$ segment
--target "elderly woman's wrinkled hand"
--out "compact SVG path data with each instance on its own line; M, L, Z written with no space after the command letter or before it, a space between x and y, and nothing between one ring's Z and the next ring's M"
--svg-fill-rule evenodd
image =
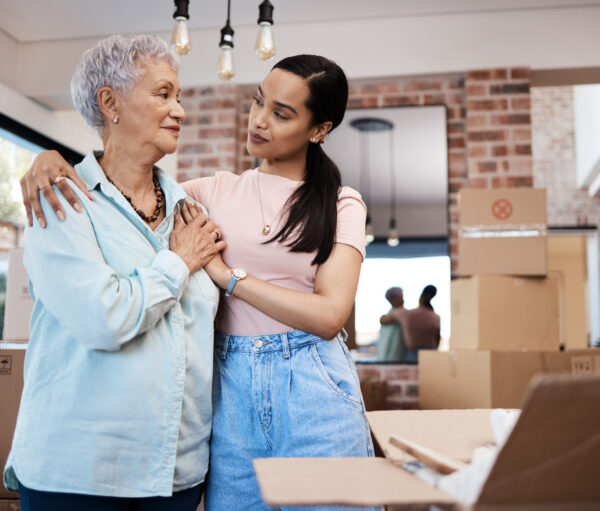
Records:
M170 239L170 250L176 253L186 264L192 273L205 266L212 258L226 247L219 230L214 222L208 220L199 207L186 201L180 212L175 215L175 224Z

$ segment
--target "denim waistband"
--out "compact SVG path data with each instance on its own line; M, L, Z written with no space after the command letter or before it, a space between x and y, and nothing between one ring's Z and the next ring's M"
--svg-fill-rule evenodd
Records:
M249 352L258 353L274 351L282 351L285 358L289 357L291 349L294 349L324 341L322 338L299 330L276 334L272 334L253 336L239 336L231 335L220 332L215 332L215 353L222 359L226 359L226 352ZM342 329L333 340L341 340L345 342L347 335L346 331Z

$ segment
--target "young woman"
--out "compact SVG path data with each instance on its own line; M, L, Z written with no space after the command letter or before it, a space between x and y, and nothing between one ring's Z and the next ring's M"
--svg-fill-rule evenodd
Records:
M213 388L213 426L210 468L206 497L207 509L268 509L262 501L252 465L253 458L276 456L372 456L372 447L357 375L340 331L350 312L355 296L364 249L365 207L357 191L341 186L340 172L320 147L326 135L342 122L348 95L347 80L341 68L323 56L301 55L280 60L258 87L250 113L247 147L250 155L263 160L259 167L239 175L227 172L183 183L187 193L207 207L212 220L218 224L227 244L222 258L216 258L205 268L215 283L226 292L217 315ZM40 156L22 182L28 214L30 203L39 219L38 190L61 174L78 182L74 172L54 153ZM72 205L75 198L65 195Z

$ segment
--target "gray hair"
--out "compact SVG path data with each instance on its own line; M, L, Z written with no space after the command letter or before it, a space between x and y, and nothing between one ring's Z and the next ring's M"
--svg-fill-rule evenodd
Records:
M387 290L385 294L385 297L389 302L397 296L403 293L403 289L400 287L392 287Z
M140 65L151 60L166 60L176 73L179 67L179 58L164 40L155 35L137 35L129 38L119 35L114 35L100 41L93 47L85 51L71 81L71 93L74 106L84 118L88 124L101 134L104 124L104 120L97 99L97 94L100 88L107 86L116 91L127 94L143 73Z

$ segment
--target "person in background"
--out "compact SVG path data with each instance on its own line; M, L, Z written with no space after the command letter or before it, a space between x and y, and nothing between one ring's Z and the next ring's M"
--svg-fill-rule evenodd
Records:
M381 316L380 320L381 326L379 339L377 343L377 361L402 361L405 347L404 332L401 325L396 318L396 314L404 309L404 300L402 287L391 287L386 291L385 296L392 308L387 314Z
M418 362L418 351L422 349L437 349L440 341L440 316L434 312L431 300L437 295L437 288L432 285L427 285L423 290L419 299L419 307L409 310L404 309L399 311L395 314L397 322L401 324L404 330L406 347L404 360L408 362Z
M40 187L43 196L38 205L47 218L26 228L24 260L34 301L20 408L4 479L7 488L19 491L22 511L118 510L127 511L195 511L202 494L208 464L211 427L211 390L213 351L213 323L220 292L202 268L225 246L216 227L195 205L188 205L185 191L168 175L153 165L165 155L176 151L180 125L186 116L179 103L178 58L160 37L142 35L129 38L114 36L100 41L83 55L71 83L73 101L81 116L101 134L103 151L89 153L73 172L83 189L79 190L61 173ZM77 193L79 214L54 216L45 196L58 190ZM61 208L67 204L59 193Z

